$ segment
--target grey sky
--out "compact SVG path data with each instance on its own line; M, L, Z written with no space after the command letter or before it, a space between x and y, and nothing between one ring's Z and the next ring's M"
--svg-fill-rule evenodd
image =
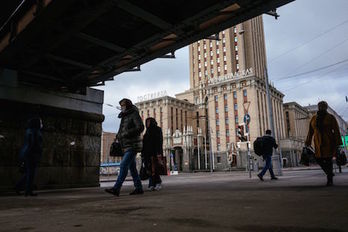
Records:
M276 20L272 16L264 15L264 24L269 78L279 90L285 94L284 102L295 101L302 105L315 104L320 100L326 100L333 109L348 120L348 103L345 102L345 98L348 94L348 80L346 76L348 72L348 33L348 0L297 0L277 10L281 17ZM107 82L106 86L97 88L105 91L105 104L118 105L118 101L124 97L136 100L138 96L165 90L172 96L189 88L189 73L188 46L176 51L176 59L157 59L141 66L141 72L124 73L115 77L115 81ZM103 130L113 132L117 130L119 123L117 116L117 109L104 105L105 120L103 124ZM342 61L347 59L347 61L319 71L295 77L284 79L289 76L310 71Z

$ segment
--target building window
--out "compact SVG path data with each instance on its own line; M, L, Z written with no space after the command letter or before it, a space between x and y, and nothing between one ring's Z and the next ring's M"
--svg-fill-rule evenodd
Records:
M226 136L229 137L230 136L229 129L226 129Z
M246 97L247 97L247 90L245 88L243 91L243 96Z
M218 50L217 48L216 53L219 54L219 49Z
M220 58L217 58L217 63L220 63Z
M217 156L217 162L220 163L221 163L221 157L219 156ZM217 146L217 151L220 151L221 146L219 143Z
M238 51L238 46L235 46L235 51Z
M222 31L222 34L225 34L225 31Z
M176 129L178 129L178 109L176 107Z
M238 119L238 115L236 115L235 118L235 123L238 124L239 123Z
M214 69L211 69L211 75L215 74L214 73Z
M227 65L224 65L224 70L227 70Z
M204 47L205 50L206 48L206 44L205 43L203 47Z
M218 102L218 96L216 95L214 96L215 102Z
M215 110L217 115L219 112L218 107L217 106Z
M234 27L234 33L237 33L237 29L238 28Z
M208 71L206 69L205 71L205 76L209 75L208 74Z
M225 124L228 125L229 123L229 119L227 117L225 120Z
M227 61L227 59L225 55L223 58L224 61Z
M237 53L236 58L236 60L239 60L239 57Z
M216 125L219 125L219 119L216 119Z
M154 107L153 112L153 116L156 120L156 109Z
M150 112L151 111L147 110L147 117L150 117Z
M219 137L220 137L220 133L218 129L216 132L216 136Z
M234 110L238 110L238 106L235 102L234 106Z
M237 99L237 94L235 90L233 93L233 98L236 99Z
M204 62L204 66L207 67L207 62Z
M225 106L224 108L225 112L228 112L228 106Z
M201 59L201 55L198 55L198 59L200 60Z
M196 112L196 119L197 127L199 127L199 112Z
M226 52L226 47L223 47L223 51Z
M239 64L236 64L236 67L239 71Z
M224 100L227 100L227 94L224 94Z
M227 42L226 41L225 37L224 39L223 37L223 43Z
M200 64L199 62L198 67L201 68L201 63Z
M207 58L207 53L204 53L204 58Z
M237 37L234 37L234 41L237 42L238 41Z
M216 44L217 45L219 45L219 41L217 39Z
M199 73L199 77L202 77L202 75L200 71Z
M212 66L214 63L212 59L210 63L211 63Z

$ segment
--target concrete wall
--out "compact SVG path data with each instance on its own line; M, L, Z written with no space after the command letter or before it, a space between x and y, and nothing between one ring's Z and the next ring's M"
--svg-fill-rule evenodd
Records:
M35 115L39 115L42 119L44 125L42 130L43 138L43 154L37 174L36 181L37 188L41 189L46 188L59 188L74 187L95 186L99 186L99 174L101 143L102 123L104 117L102 114L103 92L98 90L87 89L87 95L67 94L45 90L41 90L29 87L22 87L10 86L0 82L0 104L1 108L0 121L0 191L5 191L12 188L20 176L18 165L18 154L23 144L24 138L25 126L27 119Z

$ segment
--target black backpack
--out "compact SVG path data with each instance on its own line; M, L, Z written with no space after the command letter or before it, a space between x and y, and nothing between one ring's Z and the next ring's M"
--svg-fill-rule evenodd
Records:
M254 141L253 145L254 151L257 154L255 155L262 156L264 155L264 142L263 137L256 137L258 138Z

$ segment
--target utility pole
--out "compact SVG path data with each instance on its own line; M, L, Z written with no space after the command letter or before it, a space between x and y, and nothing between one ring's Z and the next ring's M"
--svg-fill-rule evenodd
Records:
M273 137L275 134L274 124L273 113L273 107L271 101L269 86L268 75L267 69L266 65L264 70L265 78L265 82L267 99L267 103L268 113L271 130L273 134ZM279 165L279 175L282 175L282 156L280 147L279 146L279 151L280 151L278 159ZM278 144L280 142L279 140ZM274 149L273 152L274 154Z

